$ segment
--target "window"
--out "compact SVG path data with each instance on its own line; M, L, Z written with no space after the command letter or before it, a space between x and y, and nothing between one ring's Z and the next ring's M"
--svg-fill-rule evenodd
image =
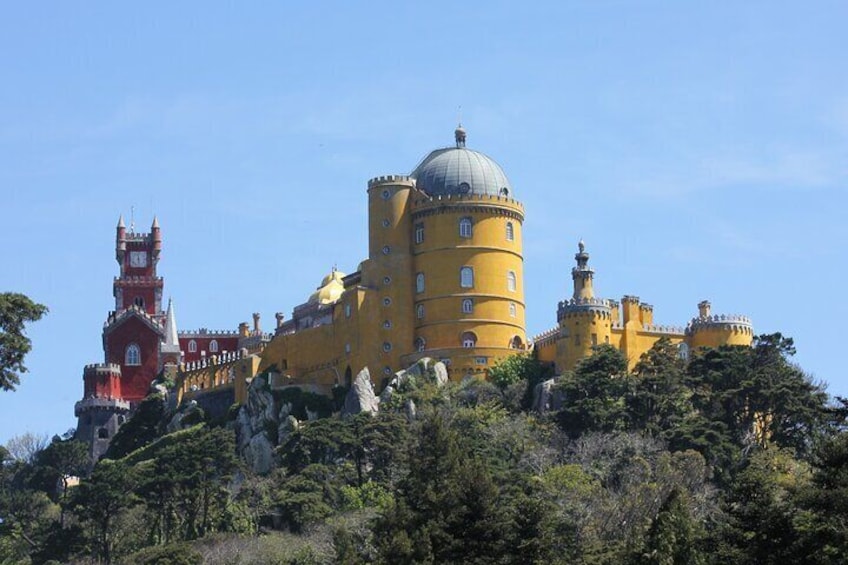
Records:
M101 439L108 439L109 435L109 432L107 428L103 427L102 427L98 429L98 438Z
M424 240L424 227L423 223L415 224L414 233L414 240L416 244L421 244Z
M382 251L383 254L386 255L390 254L391 250L390 246L386 245L387 246L383 246Z
M216 340L212 340L209 344L209 351L212 353L217 353L218 351L218 343Z
M425 277L423 273L418 273L416 276L416 293L423 293L425 288Z
M390 297L384 297L382 302L384 306L390 306L392 302Z
M344 309L344 314L346 318L350 318L351 316L352 309L350 304L345 304Z
M384 320L383 324L383 328L386 329L390 329L392 326L392 322L389 320Z
M460 237L465 238L471 238L473 233L472 224L472 219L469 217L464 217L460 219L459 226L459 233Z
M414 346L416 351L418 352L422 352L426 349L426 344L425 340L421 337L417 337L414 342Z
M144 298L140 296L138 296L134 298L134 305L139 308L144 308L145 304Z
M473 300L469 299L463 299L462 302L462 313L467 314L469 314L473 313Z
M381 194L382 198L387 200L388 199L391 197L391 193L388 189L384 189Z
M678 356L680 359L685 361L689 359L690 352L690 348L685 342L681 342L678 346Z
M476 335L472 332L464 332L461 337L462 347L465 348L472 348L476 346L477 339Z
M424 307L422 304L418 304L416 308L416 316L419 320L424 318Z
M510 317L516 317L517 309L516 304L511 302L509 305L509 313Z
M460 275L460 284L462 288L473 288L474 284L473 269L470 267L466 266L461 268Z
M477 356L479 357L475 357L475 363L478 365L487 365L488 358L484 356Z
M197 344L195 340L191 340L188 345L188 351L191 353L196 353L197 351Z
M514 271L509 271L507 274L507 283L508 291L512 292L516 292L516 275Z
M514 227L512 222L507 222L506 225L506 240L511 241L515 240L514 239Z
M509 189L505 187L502 187L499 192L501 196L508 197L509 195Z
M514 336L510 341L510 345L509 343L510 348L515 349L522 349L523 347L523 343L520 337L521 336Z
M392 344L388 342L384 342L382 346L383 350L386 352L387 352L391 351L392 347Z
M138 345L133 343L127 346L125 354L125 365L137 366L141 364L140 354L140 350Z
M383 219L382 221L382 225L384 228L388 228L391 224L390 220L388 219Z
M597 333L592 333L591 336L592 345L593 347L598 345Z
M346 343L344 347L345 352L346 354L350 354L351 350L351 347L349 343Z
M392 279L388 276L385 276L383 279L383 283L384 285L388 285L391 284Z

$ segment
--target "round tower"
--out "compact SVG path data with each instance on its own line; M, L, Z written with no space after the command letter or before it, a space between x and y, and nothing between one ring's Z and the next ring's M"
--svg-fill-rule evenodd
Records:
M412 353L402 360L405 364L423 356L446 360L453 380L469 374L484 374L500 359L526 348L522 242L523 206L512 197L512 186L500 166L489 157L466 147L466 132L460 125L455 132L455 146L432 151L412 173L416 189L411 207L413 319Z
M92 462L96 462L106 450L112 438L128 416L130 409L130 403L121 399L121 367L117 364L108 363L87 365L84 369L84 398L75 404L75 416L79 419L74 438L88 444Z
M557 315L561 338L557 343L557 364L559 370L572 370L579 360L591 355L593 346L610 343L614 305L612 301L595 297L593 285L594 271L589 265L589 254L585 251L585 243L581 240L578 245L578 251L575 255L576 266L572 268L573 293L572 298L559 303Z
M411 233L410 204L415 182L411 177L400 175L388 175L369 180L368 187L369 242L369 259L362 264L362 285L377 292L370 293L367 311L376 319L370 321L377 327L376 331L360 332L358 357L368 366L376 382L388 377L401 366L400 357L410 350L413 339L412 320L413 300L412 295L413 273L411 249ZM353 371L358 372L362 367L354 367Z
M685 329L686 341L690 348L697 349L705 347L716 348L723 345L731 345L750 346L753 339L753 327L749 317L737 315L712 315L711 310L711 304L706 300L698 303L699 315L691 320Z

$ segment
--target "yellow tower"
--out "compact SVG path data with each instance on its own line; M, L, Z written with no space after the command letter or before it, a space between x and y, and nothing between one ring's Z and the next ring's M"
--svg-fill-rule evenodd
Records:
M733 315L711 315L711 303L705 300L698 304L699 313L698 317L692 319L686 329L687 340L689 347L696 350L703 347L715 348L724 345L735 345L750 346L753 339L753 330L751 321L747 316Z
M557 315L560 331L556 346L556 359L560 370L573 368L579 360L590 355L594 346L610 343L613 320L613 311L617 309L612 301L595 297L593 285L594 271L589 265L589 255L586 251L584 241L578 243L578 252L575 256L576 266L572 268L573 294L571 299L559 303Z
M411 174L416 183L416 193L411 208L411 243L413 262L412 288L414 297L412 313L414 333L411 352L400 360L407 365L423 355L449 361L451 377L455 379L474 373L484 373L498 360L526 347L522 242L523 206L511 197L512 188L501 167L486 155L466 148L466 132L460 125L455 132L456 146L431 152Z

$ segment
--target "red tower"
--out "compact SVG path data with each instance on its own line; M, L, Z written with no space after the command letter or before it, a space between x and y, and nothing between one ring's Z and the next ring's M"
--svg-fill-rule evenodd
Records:
M169 361L178 363L180 355L173 319L168 325L166 313L162 311L163 278L156 275L156 268L161 250L161 236L158 221L154 218L150 233L135 233L133 229L127 230L121 217L116 228L116 258L120 267L119 276L114 279L115 310L109 313L103 329L104 362L86 366L84 370L84 398L74 406L78 421L76 437L90 443L92 457L95 461L107 448L111 438L137 403L147 395L152 382L161 368L160 358L164 347L170 354ZM174 335L166 340L166 326L171 328Z

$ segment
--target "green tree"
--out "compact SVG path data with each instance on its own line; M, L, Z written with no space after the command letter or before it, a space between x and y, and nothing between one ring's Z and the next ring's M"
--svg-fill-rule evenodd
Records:
M704 563L704 556L697 547L698 536L698 528L689 512L685 491L675 487L668 496L654 519L648 532L644 551L634 561L639 564L650 565L699 565Z
M632 382L632 388L626 399L628 415L633 429L643 430L652 435L658 435L677 426L693 409L689 399L691 392L685 384L684 379L685 363L679 356L677 348L666 338L661 338L642 357L635 367Z
M42 468L42 474L50 484L61 484L58 499L61 505L60 526L64 528L65 522L64 518L69 486L69 479L74 476L79 477L85 474L90 464L90 460L87 445L83 442L72 440L62 440L59 436L55 436L50 444L36 456L36 464Z
M149 444L164 434L164 418L166 411L166 403L162 394L156 393L148 396L141 402L132 418L118 429L118 431L112 439L104 457L110 459L118 459Z
M588 431L602 431L606 432L625 429L627 425L627 415L624 400L628 385L626 360L619 350L609 345L602 345L595 348L591 356L579 362L572 376L563 379L559 386L564 397L563 408L558 415L559 424L569 436L576 437Z
M23 363L25 356L31 349L31 340L25 336L25 325L29 322L34 322L40 319L48 310L46 306L34 302L23 294L6 292L0 294L0 389L8 391L14 390L20 381L20 374L28 371Z
M134 468L122 462L104 461L96 466L90 478L81 482L74 492L70 507L79 518L93 526L95 555L108 564L113 561L116 542L116 523L120 514L140 502L134 491L138 484L138 478Z

